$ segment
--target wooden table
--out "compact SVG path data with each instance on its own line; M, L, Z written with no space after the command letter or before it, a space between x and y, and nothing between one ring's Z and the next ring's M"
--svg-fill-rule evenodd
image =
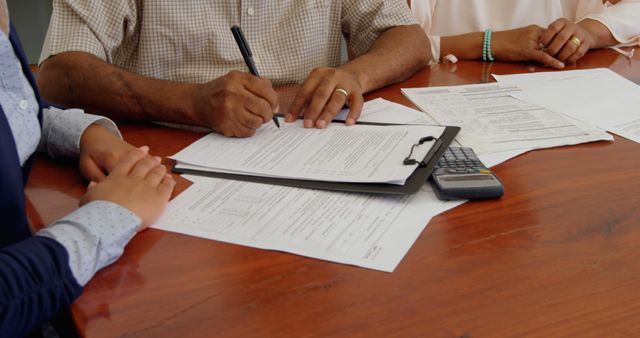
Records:
M267 251L149 229L131 240L121 260L97 273L73 306L73 314L80 332L89 337L520 337L583 336L606 337L640 336L640 145L617 136L614 141L534 151L495 167L506 187L506 195L497 200L468 203L434 218L392 274L312 259L285 253ZM39 157L26 191L31 220L38 227L75 209L86 185L71 164L57 164L43 156ZM411 105L400 93L399 88L491 82L490 73L504 74L548 70L528 65L470 62L425 69L403 83L368 94L367 99L379 97ZM169 156L199 138L201 134L147 125L126 124L121 127L126 139L136 145L148 144L157 155ZM607 67L640 84L640 55L630 61L609 50L590 53L576 68ZM189 185L179 177L178 193Z

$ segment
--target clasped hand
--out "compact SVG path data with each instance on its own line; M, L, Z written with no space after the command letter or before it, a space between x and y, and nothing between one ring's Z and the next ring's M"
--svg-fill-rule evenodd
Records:
M503 61L536 61L553 68L560 69L564 68L565 64L573 64L583 57L594 44L591 32L579 24L564 18L560 18L549 25L546 29L536 25L532 25L512 30L494 32L492 41L493 53L496 58Z
M112 202L129 210L138 216L141 220L140 230L154 223L158 218L166 206L175 185L173 178L168 174L159 157L153 157L148 154L148 147L136 148L122 140L102 126L94 124L88 127L83 133L80 143L80 171L91 183L87 192L80 200L80 205L99 200Z

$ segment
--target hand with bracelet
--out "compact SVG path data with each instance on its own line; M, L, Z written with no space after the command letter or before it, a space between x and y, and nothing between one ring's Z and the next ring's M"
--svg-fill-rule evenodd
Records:
M531 25L511 30L497 31L493 32L489 29L482 32L469 33L455 36L446 36L441 38L441 56L452 54L458 58L471 60L476 59L487 61L493 61L492 59L499 61L514 62L535 61L550 67L560 69L564 67L563 63L547 53L543 51L540 41L546 29L536 25Z
M618 46L640 46L640 27L637 23L637 18L640 14L640 0L551 0L539 2L532 2L524 0L503 1L491 0L475 0L472 5L466 0L414 0L409 3L416 19L425 33L432 42L432 62L441 62L445 60L495 60L509 62L536 62L552 68L560 69L579 60L591 49ZM629 58L631 54L622 50L616 50Z
M493 57L497 60L510 62L529 61L534 61L552 68L561 69L565 67L564 63L546 52L540 42L546 30L538 25L530 25L525 27L493 33L491 42Z
M472 33L456 36L442 38L442 50L446 52L448 45L460 45L456 42L463 39L468 40L474 36L477 41L482 39L481 47L475 47L476 51L458 52L457 56L473 55L467 59L482 59L486 61L494 61L490 59L509 62L534 61L552 68L561 69L567 64L573 64L585 55L588 50L613 45L617 42L606 27L597 21L587 19L576 24L565 18L561 18L553 22L547 29L534 25L514 29L494 32L487 30L483 33ZM468 45L478 45L477 42Z

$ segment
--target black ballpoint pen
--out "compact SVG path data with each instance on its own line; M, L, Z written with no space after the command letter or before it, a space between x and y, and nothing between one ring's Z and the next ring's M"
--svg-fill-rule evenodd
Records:
M260 76L256 68L254 61L252 57L252 53L242 31L239 26L235 25L231 27L231 31L239 48L245 62L251 74L257 77ZM274 113L272 120L279 129L280 125L277 117Z

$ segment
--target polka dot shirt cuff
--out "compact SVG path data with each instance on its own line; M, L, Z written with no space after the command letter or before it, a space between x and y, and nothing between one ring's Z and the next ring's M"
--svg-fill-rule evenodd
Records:
M69 262L71 270L78 283L84 286L98 270L116 261L122 254L126 245L135 234L141 222L140 218L127 209L113 203L105 201L94 201L80 208L63 218L54 222L46 228L40 231L36 235L52 238L64 246L69 255Z
M41 143L40 148L45 150L53 157L65 157L78 158L80 150L80 139L85 129L89 126L94 123L101 125L122 139L122 137L114 122L107 118L101 116L84 113L82 109L74 109L62 110L55 107L49 107L44 112L43 137Z

